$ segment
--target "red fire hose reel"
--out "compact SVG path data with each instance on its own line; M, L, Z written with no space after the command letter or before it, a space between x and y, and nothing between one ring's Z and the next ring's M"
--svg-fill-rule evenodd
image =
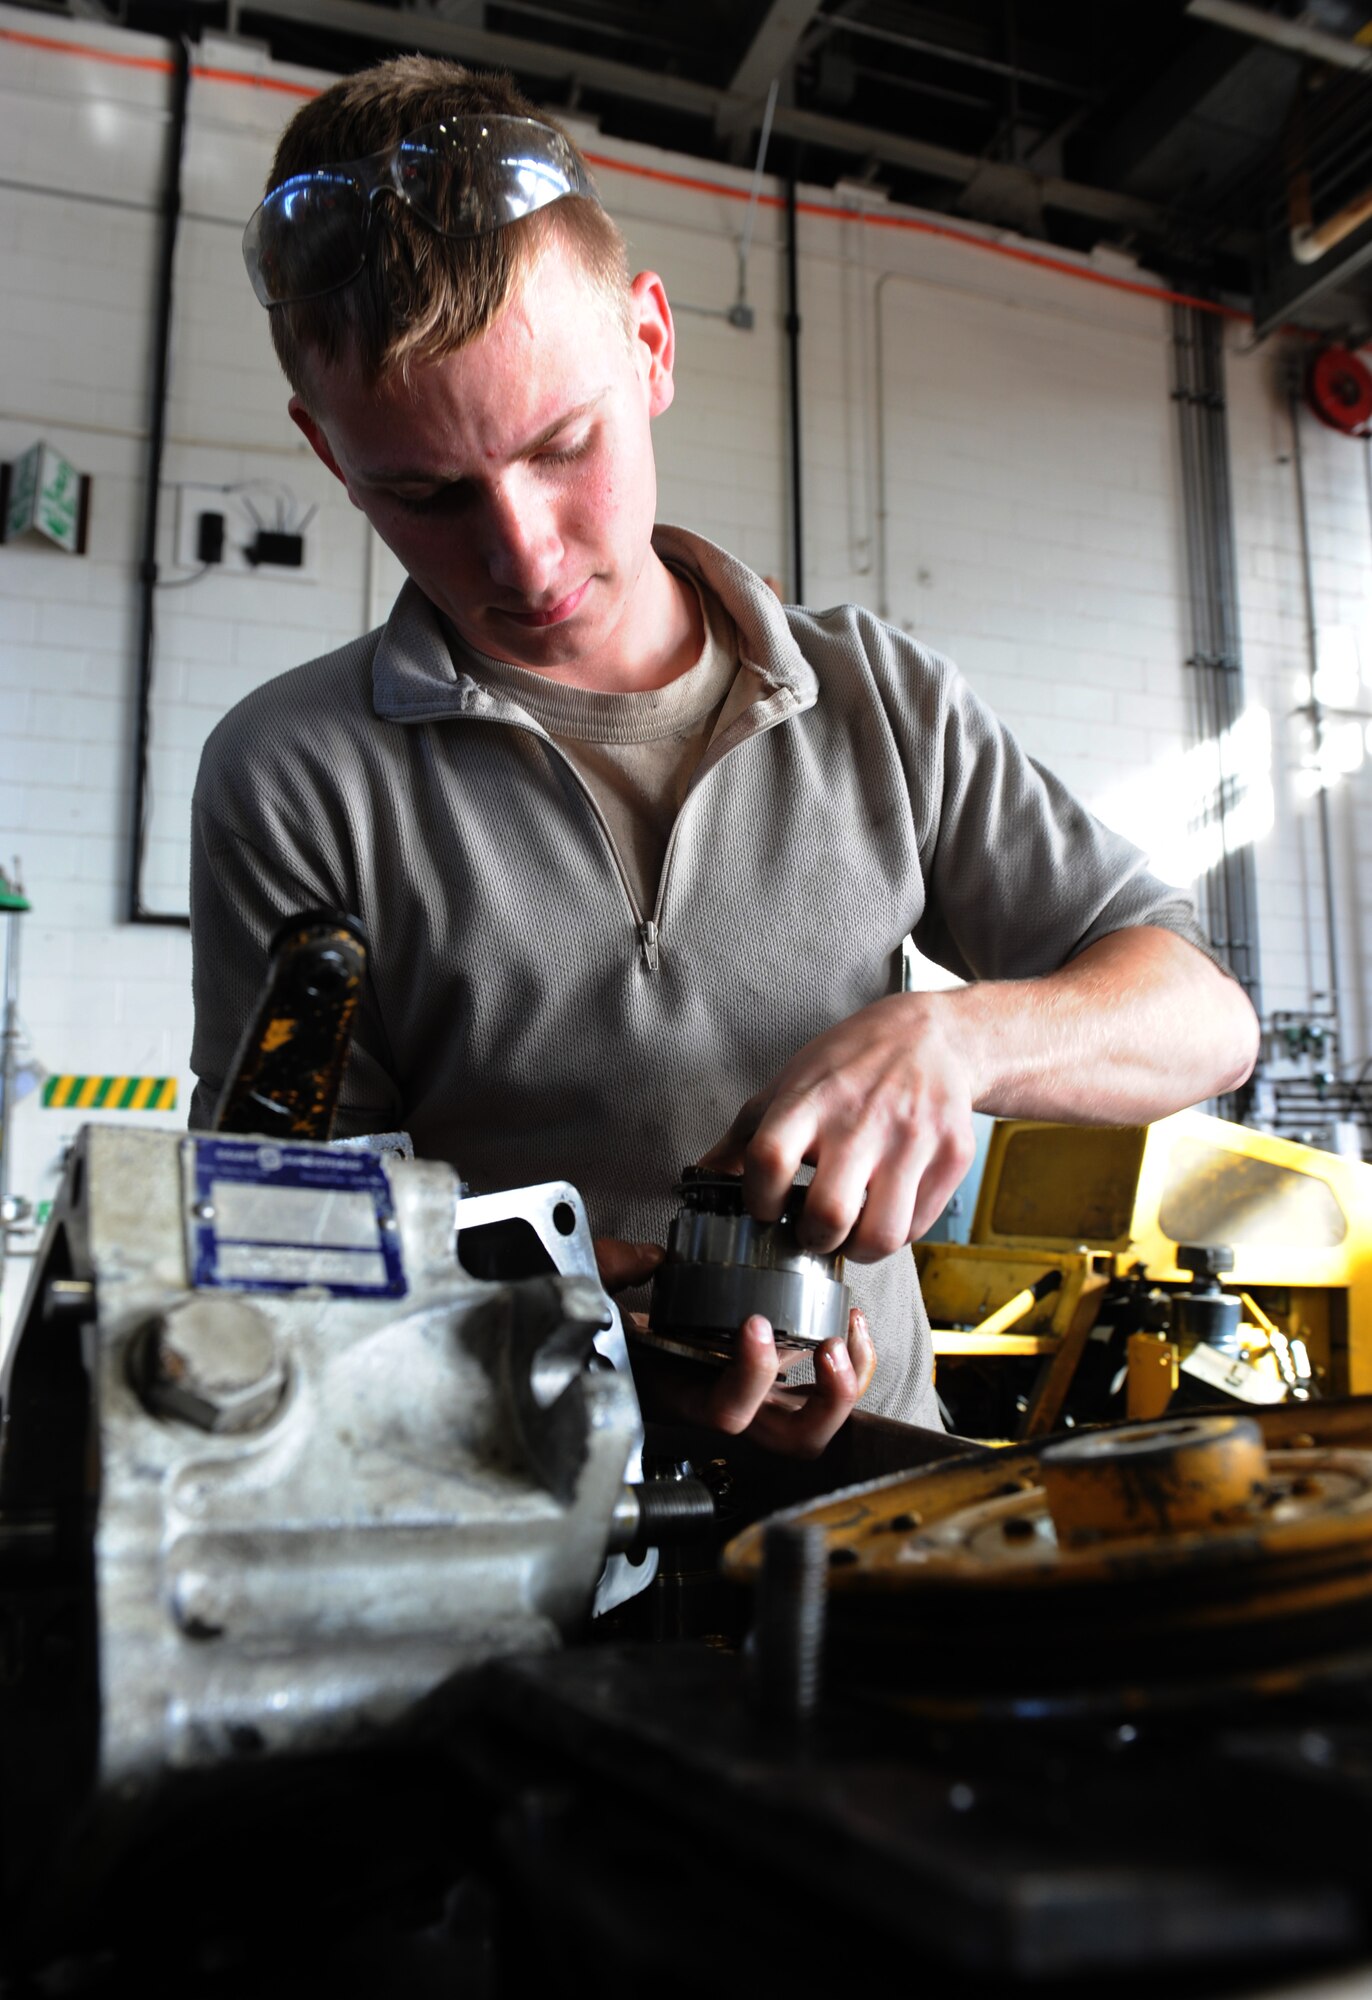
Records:
M1310 364L1306 378L1306 396L1313 413L1326 425L1347 435L1365 438L1372 435L1372 374L1360 359L1346 348L1332 345L1319 352Z

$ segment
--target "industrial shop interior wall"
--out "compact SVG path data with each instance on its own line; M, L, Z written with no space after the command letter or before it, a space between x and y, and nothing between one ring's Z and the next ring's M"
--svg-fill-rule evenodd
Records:
M1227 838L1254 845L1265 1010L1325 1008L1336 982L1345 1063L1372 1053L1368 998L1372 825L1372 528L1366 447L1301 418L1323 730L1317 745L1309 713L1311 660L1283 351L1234 318L1224 331L1246 711L1226 742L1207 736L1186 663L1192 641L1172 370L1172 309L1123 258L1080 264L1104 284L1014 254L1034 247L895 209L862 189L799 191L805 601L861 601L956 658L976 689L1102 816L1139 840L1168 878L1195 884L1218 853L1218 785L1227 782ZM1 459L10 463L41 438L93 480L88 550L75 557L31 538L0 547L0 864L22 863L22 1048L8 1182L37 1202L49 1196L64 1143L86 1115L54 1078L116 1079L97 1115L180 1123L190 1096L189 937L177 925L128 923L143 498L172 61L165 42L0 5ZM200 744L223 710L262 680L381 621L399 580L393 561L299 439L237 245L283 122L325 78L273 64L249 46L208 36L194 51L162 484L151 741L139 895L151 915L185 914L188 807ZM662 515L713 537L792 591L782 206L770 180L754 217L745 278L752 330L731 323L751 176L607 139L578 126L637 266L661 270L679 315L678 403L657 425ZM242 553L260 530L304 534L299 569L250 563ZM108 1110L141 1077L149 1102L177 1094L175 1110ZM224 516L223 560L204 567L199 522ZM1333 893L1326 897L1317 795L1326 786ZM26 1261L17 1256L6 1288L11 1315ZM1338 962L1331 972L1326 905L1334 912Z

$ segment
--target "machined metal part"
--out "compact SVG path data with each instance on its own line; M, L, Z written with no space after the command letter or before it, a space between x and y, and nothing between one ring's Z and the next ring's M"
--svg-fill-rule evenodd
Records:
M1251 1418L1182 1416L1123 1429L1085 1432L1044 1446L1039 1467L1049 1516L1060 1547L1092 1547L1110 1541L1134 1541L1251 1522L1255 1508L1270 1509L1269 1465L1260 1429Z
M664 1541L674 1542L705 1537L714 1530L718 1517L715 1493L703 1480L689 1477L654 1477L637 1484L625 1484L612 1519L610 1548L627 1552L642 1552Z
M1081 1713L1086 1707L1180 1705L1294 1691L1341 1672L1372 1649L1372 1398L1339 1406L1284 1406L1232 1416L1167 1418L1155 1424L1099 1430L1025 1449L986 1450L922 1471L871 1482L773 1517L772 1522L822 1527L827 1546L831 1632L851 1674L901 1690L901 1698L929 1713ZM756 1583L765 1563L767 1521L747 1529L724 1550L724 1572L738 1583ZM1012 1619L1017 1643L1009 1653L996 1640Z
M681 1204L669 1227L666 1258L654 1275L648 1328L637 1336L658 1347L696 1361L723 1363L732 1358L737 1332L749 1315L761 1314L771 1323L779 1350L813 1352L831 1337L847 1337L849 1302L841 1256L820 1254L802 1244L797 1230L806 1190L798 1183L777 1222L759 1222L744 1210L741 1176L686 1169L677 1189Z
M1237 1294L1222 1291L1221 1276L1233 1268L1234 1254L1228 1246L1186 1245L1177 1248L1177 1265L1191 1274L1193 1284L1172 1296L1173 1329L1178 1340L1185 1344L1203 1343L1227 1356L1240 1357L1247 1343L1242 1332L1242 1301Z
M577 1189L566 1181L552 1181L520 1189L473 1195L460 1189L454 1212L458 1261L475 1276L531 1277L547 1271L586 1279L596 1288L604 1317L593 1333L594 1366L608 1367L633 1380L622 1319L614 1302L601 1291L593 1240L585 1208ZM595 1590L594 1613L602 1615L647 1587L657 1568L655 1549L628 1559L626 1547L611 1536L609 1556ZM625 1479L631 1482L642 1479L641 1427L626 1464ZM536 1431L543 1419L526 1413L526 1422Z
M0 1845L5 1910L60 1893L62 1829L81 1821L110 1852L173 1785L218 1782L224 1772L405 1741L461 1672L494 1656L555 1646L591 1611L624 1483L641 1465L642 1428L617 1312L598 1284L581 1202L564 1183L531 1192L524 1212L585 1266L499 1282L473 1277L455 1260L454 1217L473 1217L449 1166L388 1156L377 1162L387 1200L352 1192L356 1156L339 1168L332 1148L262 1146L267 1182L303 1152L317 1163L318 1189L284 1184L265 1288L193 1289L186 1212L202 1182L191 1156L220 1139L88 1126L75 1147L7 1364L0 1476L0 1614L34 1632L35 1603L53 1601L81 1663L62 1702L41 1645L35 1669L0 1686L0 1747L8 1776L0 1811L15 1813ZM393 1224L403 1295L368 1294L337 1279L340 1259L367 1260L366 1222ZM619 1595L652 1575L620 1559ZM33 1785L14 1784L16 1757L34 1762ZM297 1259L295 1289L281 1288L284 1253ZM505 1217L521 1215L521 1193L499 1197Z

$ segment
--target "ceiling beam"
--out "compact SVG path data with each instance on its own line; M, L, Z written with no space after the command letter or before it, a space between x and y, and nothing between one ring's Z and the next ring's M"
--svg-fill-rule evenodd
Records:
M1372 51L1362 39L1347 40L1311 26L1276 15L1241 0L1188 0L1187 12L1192 16L1249 37L1266 41L1294 55L1357 71L1372 72Z
M277 19L382 43L394 49L428 51L488 68L506 69L555 80L577 79L583 86L655 103L710 119L722 97L717 88L676 75L646 70L611 58L442 18L414 9L371 4L369 0L237 0L239 18Z
M788 66L805 31L820 8L821 0L771 0L749 47L733 76L729 88L732 95L753 99L764 98L771 83Z
M690 114L712 122L749 116L760 127L761 103L689 78L641 68L617 60L441 19L430 14L370 4L368 0L238 0L239 17L283 20L398 48L422 49L488 67L504 68ZM980 157L895 133L792 106L777 105L772 130L799 143L880 162L965 188L985 167ZM997 171L1024 177L1024 192L1044 205L1160 236L1170 234L1175 217L1160 205L1099 188L1006 165Z

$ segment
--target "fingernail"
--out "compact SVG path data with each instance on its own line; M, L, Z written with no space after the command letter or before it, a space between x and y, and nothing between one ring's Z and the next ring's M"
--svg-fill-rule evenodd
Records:
M821 1359L831 1374L840 1379L847 1378L855 1379L846 1348L840 1344L835 1343L831 1345L826 1345L821 1354Z

